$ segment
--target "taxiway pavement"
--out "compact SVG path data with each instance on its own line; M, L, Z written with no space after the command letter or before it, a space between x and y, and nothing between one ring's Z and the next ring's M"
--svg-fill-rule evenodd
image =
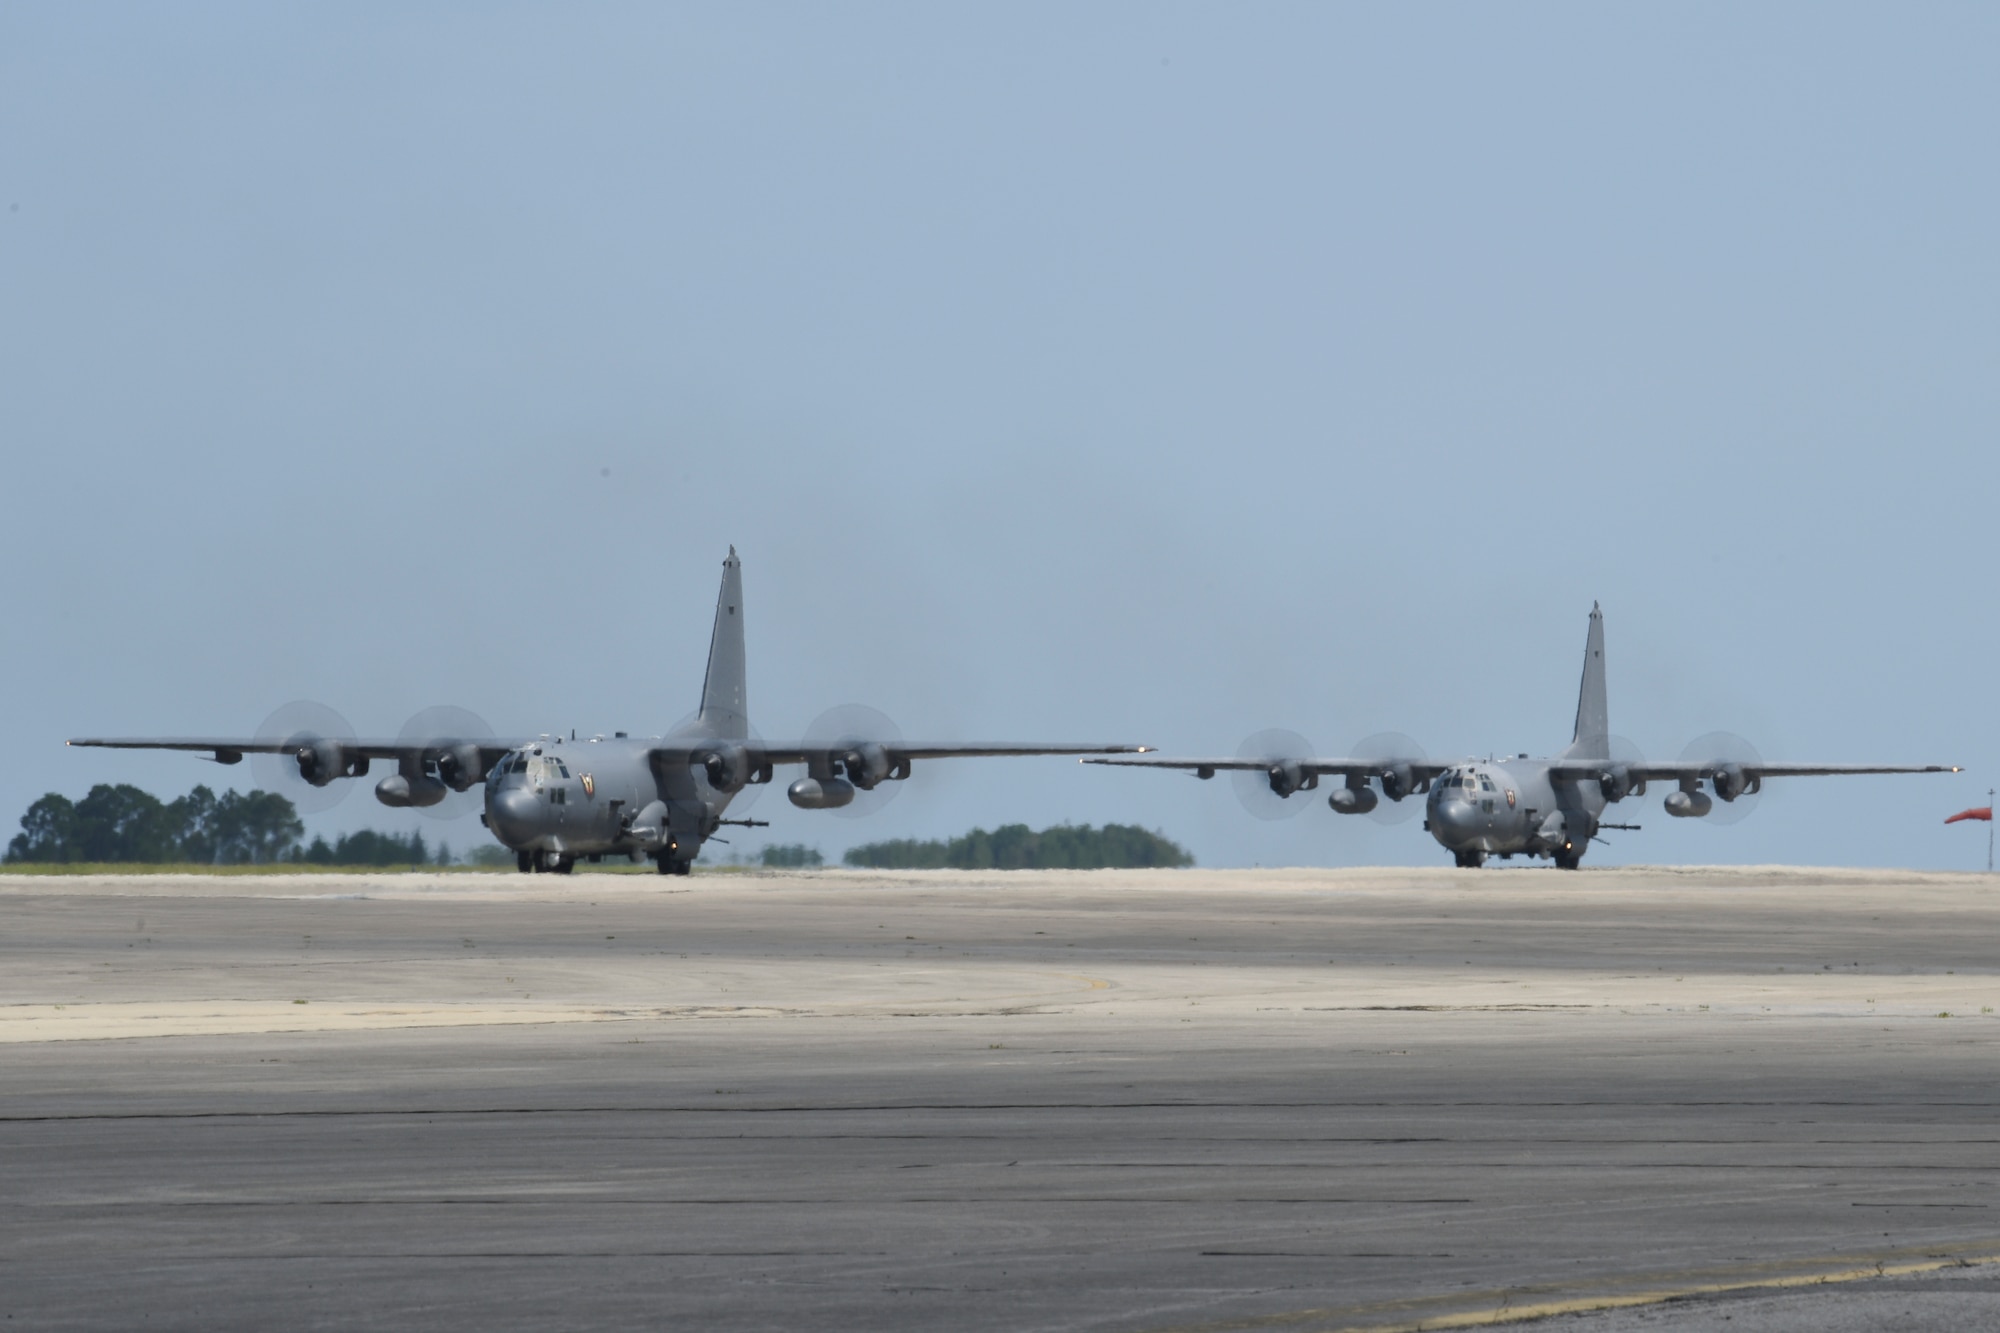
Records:
M0 1317L23 1327L606 1327L1214 1330L1416 1328L1543 1314L1578 1328L1805 1328L1907 1308L1909 1328L2000 1325L1999 1259L2000 880L1985 876L1757 868L1665 871L1343 871L494 876L0 877Z

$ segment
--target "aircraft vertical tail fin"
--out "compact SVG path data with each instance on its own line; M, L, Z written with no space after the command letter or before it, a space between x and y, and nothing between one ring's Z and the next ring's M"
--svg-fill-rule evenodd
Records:
M1591 614L1573 739L1564 756L1571 758L1609 758L1608 704L1604 660L1604 640L1601 608L1594 602Z
M732 545L724 565L698 718L713 735L725 738L743 738L749 735L746 689L746 671L740 562Z

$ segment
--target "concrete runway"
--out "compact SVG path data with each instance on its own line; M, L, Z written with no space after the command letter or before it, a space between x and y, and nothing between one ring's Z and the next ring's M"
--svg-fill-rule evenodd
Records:
M1581 1330L2000 1327L2000 1267L1962 1266L2000 1258L2000 892L1989 876L1756 869L1673 871L1415 870L521 877L452 875L0 879L0 1319L22 1328L247 1327L1272 1330L1465 1327L1536 1314Z

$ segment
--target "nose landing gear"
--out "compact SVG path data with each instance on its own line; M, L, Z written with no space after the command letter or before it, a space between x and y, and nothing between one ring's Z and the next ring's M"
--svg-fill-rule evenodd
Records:
M1478 868L1482 867L1486 858L1486 852L1477 848L1454 851L1455 863L1458 868Z
M543 852L517 851L517 870L521 873L549 873L568 874L573 872L575 857L552 851Z

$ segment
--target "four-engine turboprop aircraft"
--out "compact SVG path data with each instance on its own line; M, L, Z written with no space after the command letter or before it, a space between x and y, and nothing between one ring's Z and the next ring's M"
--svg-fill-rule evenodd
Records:
M1428 791L1426 828L1462 867L1479 867L1490 854L1544 856L1566 870L1576 868L1608 805L1644 793L1650 780L1676 784L1663 803L1669 816L1698 817L1711 813L1715 798L1729 804L1760 790L1764 778L1786 776L1958 772L1958 767L1770 763L1738 754L1655 762L1614 756L1608 722L1601 609L1592 607L1573 742L1553 758L1518 757L1435 763L1418 754L1331 758L1255 753L1228 758L1188 758L1151 754L1122 758L1089 758L1082 762L1189 770L1204 780L1226 770L1262 773L1280 799L1315 789L1322 775L1345 779L1329 796L1329 806L1343 815L1375 811L1381 798L1396 802Z
M804 764L807 774L786 789L794 806L835 810L883 782L908 779L913 760L950 757L1133 753L1140 745L904 742L887 736L858 734L810 740L774 741L752 737L747 711L740 563L732 546L724 566L700 707L694 719L665 737L573 740L436 737L419 742L346 739L300 732L275 741L221 738L77 739L71 746L208 751L218 763L237 764L247 752L288 755L305 781L317 787L367 774L372 759L394 761L398 770L376 785L377 798L387 805L428 807L483 782L486 826L517 855L520 870L570 872L578 856L649 855L663 874L686 874L702 845L724 822L728 805L746 787L770 782L776 766Z

